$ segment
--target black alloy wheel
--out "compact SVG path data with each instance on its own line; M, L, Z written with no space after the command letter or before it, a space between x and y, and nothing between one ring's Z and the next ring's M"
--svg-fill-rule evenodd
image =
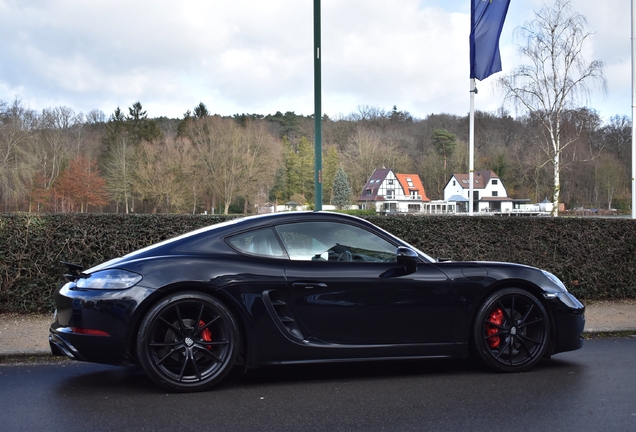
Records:
M526 290L514 288L508 288L493 293L483 304L476 317L474 328L474 344L481 360L492 369L503 372L519 372L527 370L534 366L544 355L548 347L550 334L550 325L548 315L544 307L538 299Z
M202 293L191 292L171 295L163 299L151 308L142 321L137 339L137 347L139 360L144 370L155 383L168 390L180 392L190 392L206 390L219 383L231 369L236 359L238 347L238 330L236 322L231 313L222 303L213 297Z

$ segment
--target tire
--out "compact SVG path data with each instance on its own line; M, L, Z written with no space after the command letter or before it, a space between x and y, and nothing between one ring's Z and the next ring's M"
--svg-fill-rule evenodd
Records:
M239 334L236 322L230 311L219 301L211 296L196 292L188 292L171 295L163 299L151 308L143 319L137 337L137 350L140 364L149 377L157 384L166 389L177 392L193 392L207 390L218 384L232 368L237 358Z
M485 365L499 372L520 372L532 368L545 354L549 344L550 332L550 326L548 314L539 300L526 290L514 288L508 288L493 293L483 304L476 315L473 334L473 342L478 356Z

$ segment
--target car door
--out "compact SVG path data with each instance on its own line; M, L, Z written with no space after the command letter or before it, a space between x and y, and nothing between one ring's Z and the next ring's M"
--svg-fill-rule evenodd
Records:
M459 306L459 297L452 289L446 275L430 263L423 262L408 271L396 259L396 246L377 234L361 227L335 222L303 222L278 226L277 230L290 257L286 264L287 294L295 313L310 336L321 342L356 345L447 342L453 331L453 314Z

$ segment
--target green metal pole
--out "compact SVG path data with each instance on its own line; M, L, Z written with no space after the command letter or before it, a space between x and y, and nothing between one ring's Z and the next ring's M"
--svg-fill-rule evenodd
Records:
M322 211L322 126L321 122L322 118L321 97L321 11L320 0L314 0L314 90L315 108L314 113L315 135L315 211Z

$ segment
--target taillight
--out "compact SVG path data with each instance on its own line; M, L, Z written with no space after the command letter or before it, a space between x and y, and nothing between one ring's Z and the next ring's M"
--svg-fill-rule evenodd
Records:
M94 329L90 329L78 327L71 327L71 330L73 333L86 335L101 336L109 336L111 335L106 332L101 330Z

